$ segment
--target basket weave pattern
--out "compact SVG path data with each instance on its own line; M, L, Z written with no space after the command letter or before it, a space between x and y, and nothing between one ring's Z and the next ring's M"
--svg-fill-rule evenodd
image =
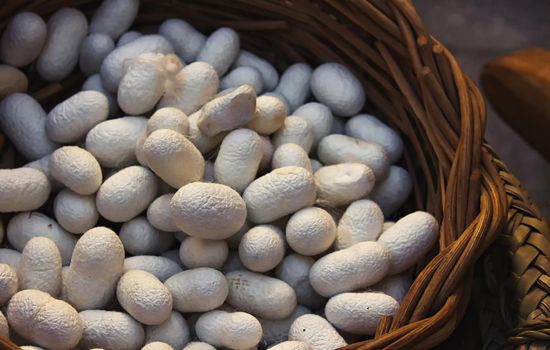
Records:
M423 349L436 346L448 338L460 322L472 295L475 263L501 234L513 266L512 280L506 275L509 294L502 297L514 302L496 309L508 328L522 321L507 343L522 348L540 345L539 341L550 340L550 276L550 249L548 228L518 182L483 140L486 122L485 103L476 85L464 74L452 54L427 32L410 0L359 0L341 1L319 0L188 0L143 0L135 27L145 32L152 31L165 18L182 17L204 33L221 26L230 26L241 33L242 46L270 60L280 69L293 62L304 61L314 65L328 61L341 62L351 68L363 82L370 109L402 133L406 146L403 165L410 170L415 186L409 209L428 210L439 220L441 228L437 247L426 260L418 264L415 280L396 315L382 320L374 339L349 345L345 349ZM0 29L15 12L31 10L46 16L64 6L77 6L90 15L98 1L88 0L19 1L11 1L0 9ZM53 84L34 81L30 68L31 94L47 107L78 89L83 78L77 73L62 82ZM501 289L485 288L484 296Z

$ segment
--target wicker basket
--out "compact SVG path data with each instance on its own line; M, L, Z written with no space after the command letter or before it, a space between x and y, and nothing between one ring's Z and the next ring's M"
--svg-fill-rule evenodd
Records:
M383 319L374 338L347 346L346 349L427 349L441 344L456 330L472 298L477 309L484 348L499 348L505 345L521 348L546 348L550 338L550 276L550 255L549 230L517 180L512 176L483 139L486 121L484 100L475 84L464 74L451 53L428 33L410 1L406 0L185 0L143 0L135 27L144 32L152 32L162 20L172 17L184 18L201 31L208 32L221 26L229 26L240 32L243 46L270 60L281 70L290 63L304 61L315 65L328 61L343 62L362 79L368 98L369 108L401 132L405 139L406 149L403 163L414 177L414 194L404 210L421 209L434 213L441 225L438 245L428 258L418 264L414 283L395 316ZM63 6L75 6L90 15L99 1L87 0L10 0L0 6L0 30L11 16L23 10L35 11L46 17ZM47 84L37 79L32 67L28 67L30 91L46 108L77 90L84 78L76 73L61 83ZM18 348L6 339L0 339L0 345L12 350ZM499 235L500 242L483 255Z

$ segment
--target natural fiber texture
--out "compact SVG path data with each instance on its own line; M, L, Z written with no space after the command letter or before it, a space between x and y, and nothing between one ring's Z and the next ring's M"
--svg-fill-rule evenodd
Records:
M486 119L484 100L475 84L464 74L451 53L427 32L409 0L336 1L322 0L237 0L233 1L197 0L147 0L142 2L136 28L150 32L165 18L182 17L204 33L225 24L241 32L242 46L272 61L281 70L291 62L304 61L314 65L328 61L342 62L355 71L364 84L371 110L402 132L406 146L404 164L414 177L414 193L406 209L426 210L434 214L441 224L438 245L426 259L418 264L415 280L395 317L383 319L374 338L347 346L346 349L426 349L440 344L454 331L464 314L472 293L475 263L501 233L506 232L513 263L513 280L509 283L520 305L518 315L521 320L537 319L518 328L511 339L514 345L535 344L535 340L548 339L550 326L544 317L548 316L549 256L548 234L539 216L518 183L483 141ZM46 16L65 5L77 6L90 15L98 1L39 0L31 3L24 1L11 1L0 10L1 28L12 14L25 9L36 11ZM34 77L30 68L31 94L48 107L78 89L83 79L78 73L58 84L45 84ZM503 305L506 310L514 305Z

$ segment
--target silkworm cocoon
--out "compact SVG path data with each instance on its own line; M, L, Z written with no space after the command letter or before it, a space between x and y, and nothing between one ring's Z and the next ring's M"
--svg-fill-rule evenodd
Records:
M43 291L55 297L59 294L61 287L61 271L62 263L60 253L55 243L46 237L35 237L28 241L23 250L18 271L20 289L34 289Z
M276 277L289 284L294 289L297 296L298 304L308 307L315 310L321 308L325 300L314 291L309 281L309 272L315 261L313 258L299 255L297 254L289 254L276 269Z
M334 165L324 166L314 173L314 177L317 187L317 202L323 205L333 207L338 207L343 206L364 197L370 193L375 183L375 176L372 170L366 165L359 163L343 163Z
M118 282L116 291L117 299L122 307L133 317L142 324L149 325L158 325L166 321L171 315L173 299L170 291L153 275L145 271L139 270L130 270L123 274Z
M403 151L403 143L398 133L387 125L374 116L367 114L360 114L350 119L346 124L346 134L364 141L378 144L382 146L386 152L391 163L394 163L400 159Z
M174 107L180 109L185 113L189 115L199 110L202 106L216 95L219 85L219 79L217 73L211 65L205 62L195 62L186 66L177 74L166 82L167 85L165 94L159 103L158 107Z
M293 143L301 146L308 154L315 140L315 137L313 129L310 123L301 117L294 116L290 116L285 119L282 127L275 132L272 139L273 144L276 148L281 145L287 143Z
M166 287L170 290L174 301L174 309L183 312L203 312L213 310L221 306L226 299L229 291L227 281L224 275L215 269L203 267L181 272L169 278L165 283Z
M15 250L7 248L0 248L0 264L4 264L8 265L14 269L15 272L18 269L21 253ZM0 305L2 304L1 302Z
M390 269L390 254L385 245L374 242L362 242L354 245L349 248L337 251L329 254L316 261L310 270L310 282L315 291L319 294L326 297L331 297L337 294L351 291L370 286L380 281L386 276Z
M282 319L291 315L297 304L296 295L292 287L280 280L257 273L243 270L230 272L226 276L229 287L229 292L227 301L231 306L265 319Z
M18 291L19 285L18 276L16 271L16 267L4 263L0 263L0 306L2 306L8 302L14 294ZM5 254L2 250L0 253Z
M246 270L246 268L242 263L239 256L238 251L234 251L232 250L230 251L229 252L228 257L225 262L221 269L222 273L228 273L233 271L242 270Z
M79 310L96 309L104 308L114 296L116 285L123 272L124 256L124 247L118 236L110 229L103 227L96 227L84 233L76 244L69 269L64 277L64 285L66 300Z
M53 152L59 146L49 139L46 133L46 114L38 102L29 95L20 93L14 93L4 98L0 103L0 126L5 134L10 140L18 152L30 161L38 159Z
M312 69L307 63L297 63L288 67L281 76L279 83L275 90L276 93L279 93L284 96L290 107L289 112L293 111L303 104L307 100L311 93L310 86L310 81L312 74Z
M385 222L384 223L382 228L382 232L386 231L388 229L396 223L392 221L387 221Z
M126 61L145 53L156 53L167 54L175 52L172 46L163 36L152 34L154 35L144 35L122 46L116 48L104 59L100 69L101 78L104 86L107 90L113 93L117 91L119 83L124 75L124 66Z
M143 54L131 60L118 86L117 100L120 107L124 112L133 115L138 115L143 114L152 109L160 99L164 93L165 85L165 71L160 59L156 59L145 57L148 54Z
M325 313L328 320L338 328L349 333L365 335L374 335L382 317L387 316L393 316L397 310L399 306L398 302L391 297L382 293L343 293L331 298L327 303L325 309Z
M301 167L311 172L312 172L311 163L308 155L303 148L296 144L287 143L281 145L277 148L273 154L272 159L272 169L280 168L288 166L294 166Z
M158 325L151 325L146 327L146 341L147 343L155 341L166 343L175 349L181 349L188 343L190 336L190 331L186 321L178 312L172 311L170 317L164 322Z
M151 273L162 282L166 280L170 277L182 271L179 265L175 262L165 257L150 255L138 255L136 256L126 258L124 262L124 271L135 270L142 270Z
M119 47L131 42L142 36L143 36L143 34L139 32L135 31L128 31L121 35L117 43L117 47Z
M66 230L72 233L80 234L94 227L99 219L99 214L95 205L95 196L91 195L81 195L64 188L56 197L54 201L54 215L59 224Z
M327 320L320 316L312 314L308 314L300 317L294 321L290 328L289 332L288 339L294 341L301 341L307 343L312 350L332 350L348 345L342 337Z
M202 108L197 124L200 130L207 136L213 136L224 131L230 131L246 124L253 117L256 105L256 95L252 87L248 85L241 85L241 86L223 91L210 101L205 104Z
M286 226L286 238L288 243L293 250L302 255L310 256L319 254L327 250L332 244L336 236L336 225L331 215L323 209L315 207L308 207L295 212L290 218Z
M83 195L87 195L95 193L100 187L102 180L102 175L101 168L98 162L91 153L79 147L73 146L64 146L53 152L49 161L50 172L55 179L77 193Z
M167 344L163 342L150 342L152 343L147 343L143 348L142 346L141 350L174 350L174 348Z
M246 127L254 130L261 134L269 135L281 128L288 113L288 111L281 99L271 96L263 95L256 98L256 108L253 117L246 125Z
M0 60L14 67L22 67L34 61L40 53L46 40L47 34L47 28L46 24L40 16L32 12L22 12L12 17L5 29L0 40Z
M90 33L103 33L108 35L115 40L127 30L132 24L138 12L139 6L139 0L108 0L103 1L92 17L90 24Z
M186 22L180 19L172 18L164 21L160 26L158 32L166 38L168 39L175 49L176 54L182 58L186 62L193 62L204 44L206 40L206 36L199 32Z
M8 65L0 65L0 99L10 94L15 93L26 93L28 86L28 80L25 74L18 69Z
M255 223L268 223L294 212L304 207L313 205L316 195L315 190L315 186L312 174L304 168L291 166L276 169L252 182L245 190L243 196L248 213L248 219Z
M250 52L245 50L241 50L234 64L235 67L251 67L256 69L260 74L262 79L262 83L265 90L270 91L274 90L277 85L279 80L279 76L277 70L267 61L257 56Z
M303 315L311 313L309 309L301 305L297 305L291 315L286 318L282 319L274 320L264 319L260 318L259 321L262 326L263 334L261 345L266 346L282 342L288 339L288 334L290 327L294 321L294 320Z
M190 342L182 349L185 350L215 350L216 348L207 343L203 342Z
M248 313L242 312L209 311L198 318L195 328L196 332L199 339L217 347L225 347L233 349L242 350L253 348L260 342L262 335L262 329L258 320Z
M81 72L88 76L99 72L103 60L115 47L113 39L106 34L98 33L92 33L83 40L80 48L79 65Z
M262 92L263 88L263 83L262 78L260 73L256 68L244 66L235 68L222 78L220 82L220 89L224 90L246 84L251 86L258 96Z
M174 221L180 229L191 236L207 239L224 239L229 237L238 231L244 223L247 215L247 210L245 202L238 193L229 187L221 184L196 182L184 186L178 190L171 200L171 210Z
M144 342L145 334L142 325L126 313L116 311L94 310L86 310L79 313L84 326L80 347L86 349L99 348L110 349L121 349L136 350L140 349Z
M77 345L81 338L83 330L83 325L78 313L72 306L63 301L55 299L47 293L37 290L28 289L18 292L11 299L8 305L7 313L7 317L10 327L16 332L34 343L46 348L63 350L73 348Z
M389 276L385 278L380 282L370 287L367 291L380 292L389 296L396 300L400 304L408 291L411 285L411 280L410 276L406 273L401 273L401 274Z
M128 117L130 116L105 121L98 124L88 132L85 143L85 147L98 161L103 167L118 168L130 165L136 163L135 151L137 142L146 129L147 119L142 117Z
M206 62L212 65L215 69L219 77L223 76L236 59L239 53L240 42L239 35L231 28L222 27L214 32L207 38L198 55L196 60Z
M119 236L127 252L133 255L155 254L159 254L168 249L174 241L174 237L172 233L164 232L156 230L143 216L139 216L124 223L120 229Z
M217 240L203 239L195 237L189 237L182 242L180 246L179 255L183 265L189 268L207 267L216 268L221 268L228 256L228 248L226 240Z
M229 133L223 140L214 164L214 173L217 182L228 186L241 193L255 178L263 155L261 145L261 141L260 137L256 132L249 129L238 129Z
M221 133L211 137L207 136L199 129L197 123L201 112L197 112L189 116L189 134L187 137L199 150L202 154L206 154L212 150L221 143L226 134L227 133Z
M333 134L327 136L320 141L317 150L317 154L320 161L326 165L342 163L362 163L371 168L375 175L376 179L382 179L387 173L390 164L388 157L382 146L372 143L368 143L358 139L349 136Z
M155 228L162 231L171 232L175 232L179 230L175 224L172 218L170 210L170 202L174 194L175 193L168 193L158 197L153 201L152 201L147 210L147 221Z
M389 253L391 267L389 273L393 275L404 271L413 266L430 250L437 239L439 227L437 220L430 214L426 212L417 211L402 218L380 236L378 242L386 247Z
M346 67L337 63L325 63L315 69L311 77L311 91L317 100L330 108L335 115L347 117L357 114L363 107L365 103L365 94L361 83L355 75Z
M99 91L82 91L77 93L59 104L51 110L47 117L46 126L46 130L49 138L55 142L64 143L70 143L79 141L89 131L98 124L107 119L109 111L109 102L106 96Z
M368 241L376 241L382 232L384 216L379 206L373 201L364 199L356 201L350 204L345 211L338 223L338 230L335 244L335 248L339 250L348 248L359 242Z
M299 341L284 341L274 346L269 348L271 350L309 350L312 348L307 343Z
M99 74L93 74L88 77L83 84L81 90L86 91L90 90L99 92L103 94L107 98L109 106L109 111L108 116L113 117L117 116L119 110L118 108L118 104L116 95L108 91L104 88Z
M143 145L143 153L150 168L164 181L173 187L179 188L191 182L201 180L204 173L204 160L202 155L198 149L183 135L175 131L167 129L162 129L155 131L148 136Z
M147 123L146 132L148 136L153 132L160 129L169 129L177 132L183 135L187 135L189 132L189 121L187 116L184 112L179 109L171 107L165 107L157 110L149 119Z
M238 232L226 239L228 243L229 248L234 250L238 249L241 240L245 233L249 231L252 228L251 224L247 221L245 221L243 225Z
M96 206L100 214L105 218L114 222L125 222L135 217L140 213L145 210L157 194L157 180L154 174L149 170L140 166L132 166L123 169L106 179L99 189L96 198Z
M62 257L63 265L67 265L70 261L76 241L74 236L60 227L57 222L42 213L36 212L23 212L12 217L7 226L7 238L10 244L17 250L22 251L29 240L34 237L42 236L51 239L57 246Z
M369 198L376 202L380 207L384 213L385 216L387 217L397 210L405 201L409 196L412 190L412 180L407 170L397 166L390 166L387 176L379 181L377 181L373 191L370 193Z
M34 346L21 346L20 348L23 350L45 350L45 349L40 347ZM98 349L93 349L96 350Z
M37 209L45 203L49 196L51 189L50 184L47 178L41 171L30 168L19 168L15 169L0 169L0 188L3 188L0 192L0 212L12 212L25 211Z
M47 81L58 81L64 79L71 73L78 63L79 53L80 46L88 31L88 24L86 18L82 12L74 8L69 8L65 7L55 12L49 19L47 25L47 29L48 35L44 46L39 56L36 64L36 68L40 76Z
M311 158L310 161L311 168L313 173L314 173L322 167L323 167L323 164L316 159Z
M1 311L0 312L0 336L2 336L8 338L9 338L9 328L7 320Z
M272 225L260 225L254 227L244 234L242 238L238 249L241 262L250 270L258 272L266 272L276 267L283 259L285 252L285 241L283 231L277 227Z

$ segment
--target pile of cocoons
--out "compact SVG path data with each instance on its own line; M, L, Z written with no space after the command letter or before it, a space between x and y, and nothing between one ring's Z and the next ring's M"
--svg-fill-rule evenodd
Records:
M280 74L269 62L240 47L239 35L230 28L220 28L206 36L181 19L166 19L153 35L129 30L140 8L137 0L105 0L88 19L78 8L60 8L45 22L39 15L25 11L11 18L0 39L0 114L0 129L18 156L1 160L0 185L0 333L25 349L112 349L183 350L216 349L331 350L373 336L382 317L395 315L412 281L414 266L425 258L438 238L438 223L431 214L419 210L399 218L395 215L409 196L413 184L408 171L398 165L404 146L398 133L375 116L364 113L365 92L352 67L330 62L314 67L300 61ZM75 73L87 76L81 90L47 110L27 92L27 70L31 69L45 82L58 82Z

